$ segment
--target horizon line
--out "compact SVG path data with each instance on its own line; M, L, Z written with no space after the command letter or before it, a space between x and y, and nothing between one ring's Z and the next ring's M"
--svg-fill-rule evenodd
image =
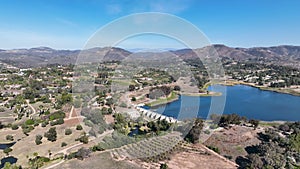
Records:
M64 50L75 51L88 50L98 48L117 48L129 51L142 50L153 50L172 51L177 50L192 49L190 48L178 48L174 47L158 48L151 48L141 47L133 48L129 48L118 46L110 46L112 47L106 46L102 46L94 47L86 49L82 48L82 49L61 48L55 48L48 46L35 46L33 47L29 47L11 48L0 48L0 51L19 50L26 50L40 48L48 48L54 50ZM300 44L282 44L266 46L252 46L248 47L236 46L230 46L225 44L219 43L213 43L213 44L197 48L194 49L198 49L210 46L218 46L216 45L224 46L232 48L242 48L246 49L257 48L267 48L276 47L287 46L300 47Z

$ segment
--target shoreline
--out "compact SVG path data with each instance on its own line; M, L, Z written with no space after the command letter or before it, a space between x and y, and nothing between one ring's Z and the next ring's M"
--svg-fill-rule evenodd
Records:
M190 96L196 96L203 97L207 97L212 96L210 97L215 96L222 96L222 93L221 92L217 92L209 91L209 93L186 93L184 92L179 95Z
M147 106L151 107L155 107L173 102L179 99L179 96L184 95L184 96L201 97L213 97L222 96L222 93L219 92L209 91L209 93L193 93L181 92L183 93L177 92L173 92L171 96L169 96L168 98L158 99L153 101L149 103L143 103ZM227 86L244 85L257 88L258 89L264 91L268 91L282 94L286 94L294 96L300 96L300 93L296 93L287 91L281 89L266 87L262 86L258 86L254 84L240 81L229 80L229 81L213 83L210 82L206 83L202 89L207 90L208 87L212 85L223 85ZM289 90L291 89L287 89L285 90ZM172 96L173 95L175 95L177 96Z
M299 93L292 91L285 91L288 90L292 90L288 88L286 89L277 88L273 88L262 86L258 86L254 84L241 81L231 80L228 81L216 83L213 83L209 82L204 85L203 89L207 90L207 88L211 85L215 85L219 84L220 85L231 86L240 85L244 85L252 87L254 87L263 91L268 91L282 94L286 94L294 96L300 96L300 93Z
M167 104L175 101L179 99L179 97L178 93L174 92L172 92L171 95L166 98L163 98L157 99L149 103L144 103L145 105L150 107L154 107Z

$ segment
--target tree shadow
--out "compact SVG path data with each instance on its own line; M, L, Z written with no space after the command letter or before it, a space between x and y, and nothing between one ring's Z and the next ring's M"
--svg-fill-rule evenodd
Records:
M259 147L258 145L250 145L252 146L247 146L245 149L248 154L258 154L260 152Z
M235 161L237 165L238 164L239 165L239 169L243 169L247 168L247 167L250 162L247 158L240 156L238 156Z

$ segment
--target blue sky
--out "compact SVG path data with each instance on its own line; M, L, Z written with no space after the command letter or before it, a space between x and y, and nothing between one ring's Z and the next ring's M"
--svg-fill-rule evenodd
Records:
M229 46L238 47L268 46L283 45L300 45L300 0L283 0L281 1L273 0L166 0L98 0L29 0L25 1L21 0L0 0L0 49L27 48L41 46L47 46L58 49L81 49L92 35L99 29L106 24L120 17L139 12L163 12L173 14L187 20L195 25L207 36L211 43L221 43ZM155 36L145 36L144 38L138 37L132 38L119 45L125 48L141 48L151 46L157 48L181 48L182 46L174 40L163 37Z

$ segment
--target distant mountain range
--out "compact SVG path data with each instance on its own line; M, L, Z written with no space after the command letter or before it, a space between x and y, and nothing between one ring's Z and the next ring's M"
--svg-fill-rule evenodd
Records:
M28 67L45 66L49 64L72 64L76 63L77 58L80 53L83 53L87 56L93 57L95 59L104 56L103 60L122 60L132 54L132 52L119 48L94 48L86 50L56 50L51 48L45 47L37 47L39 48L4 50L0 50L0 62L2 62L19 67ZM224 59L229 59L239 61L248 61L264 63L269 64L273 64L290 66L298 68L300 67L300 46L284 46L266 47L244 48L235 48L217 44L217 45L208 46L203 48L191 50L192 49L171 50L170 53L175 54L179 57L183 59L192 59L198 56L192 51L196 51L205 54L213 48L217 51L219 56ZM156 57L161 53L157 52L150 52L147 54L144 52L140 55L147 55L148 58L152 55Z

